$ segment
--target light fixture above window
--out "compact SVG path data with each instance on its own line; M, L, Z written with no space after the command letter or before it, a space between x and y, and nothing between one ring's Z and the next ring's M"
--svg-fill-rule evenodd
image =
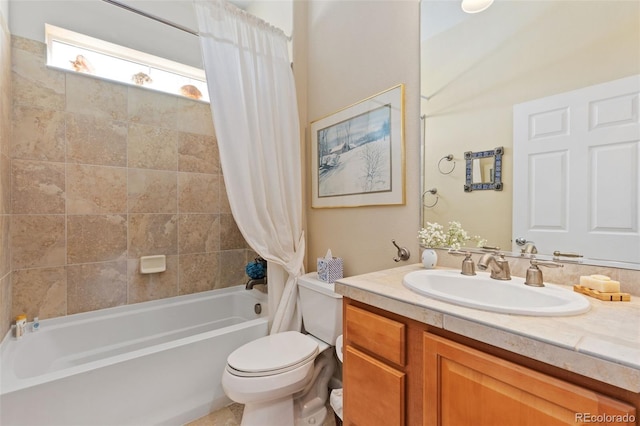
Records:
M478 13L483 11L490 7L494 0L462 0L461 6L463 11L470 14L474 13Z

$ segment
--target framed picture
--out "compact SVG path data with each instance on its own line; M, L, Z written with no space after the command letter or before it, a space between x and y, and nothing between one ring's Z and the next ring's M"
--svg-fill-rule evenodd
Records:
M311 163L312 185L312 208L354 207L376 205L400 205L405 203L404 112L404 85L401 84L311 123Z

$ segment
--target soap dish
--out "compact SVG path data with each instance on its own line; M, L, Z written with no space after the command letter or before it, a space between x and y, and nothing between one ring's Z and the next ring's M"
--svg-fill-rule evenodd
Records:
M166 255L155 255L153 256L144 256L140 258L140 272L143 274L157 273L162 272L166 270Z
M574 285L574 291L603 301L630 301L630 293L606 293L591 289L590 288L578 285Z

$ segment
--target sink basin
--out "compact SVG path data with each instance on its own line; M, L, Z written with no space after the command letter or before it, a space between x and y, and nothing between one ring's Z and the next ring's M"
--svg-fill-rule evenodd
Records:
M490 278L489 273L479 273L474 276L466 276L455 270L420 270L406 274L402 283L410 290L422 295L454 304L488 311L521 315L542 316L567 316L580 314L586 312L590 309L590 303L584 296L566 289L548 284L544 287L533 287L525 285L523 278L514 277L510 280L503 281Z

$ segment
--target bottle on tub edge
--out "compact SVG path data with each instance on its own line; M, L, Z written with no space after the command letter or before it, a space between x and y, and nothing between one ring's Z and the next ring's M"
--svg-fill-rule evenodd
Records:
M22 314L16 317L15 335L16 339L20 339L24 334L26 330L26 325L27 319L26 315Z

